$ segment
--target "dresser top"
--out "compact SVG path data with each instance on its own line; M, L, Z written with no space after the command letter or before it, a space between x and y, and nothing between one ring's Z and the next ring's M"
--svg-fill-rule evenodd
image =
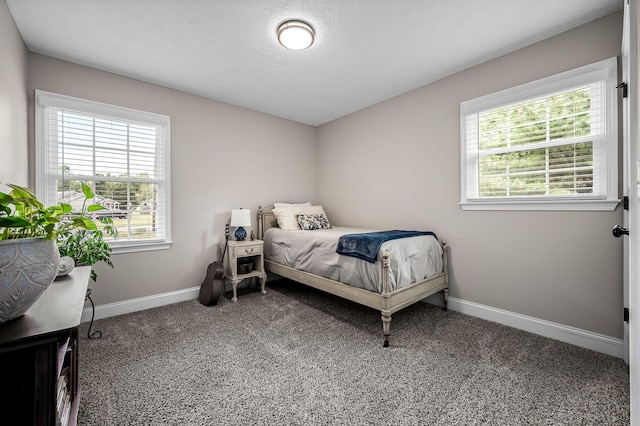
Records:
M90 266L75 267L69 275L57 278L23 316L14 319L0 325L0 348L32 338L40 338L73 329L80 324L91 268Z

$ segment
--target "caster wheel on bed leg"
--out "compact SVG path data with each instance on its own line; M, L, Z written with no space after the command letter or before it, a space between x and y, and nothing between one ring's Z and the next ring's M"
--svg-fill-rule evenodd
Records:
M391 316L388 314L382 313L383 328L383 332L384 342L383 347L389 347L390 329Z

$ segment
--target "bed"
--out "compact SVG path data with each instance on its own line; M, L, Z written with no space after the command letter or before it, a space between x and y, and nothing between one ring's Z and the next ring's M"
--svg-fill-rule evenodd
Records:
M327 219L326 227L314 228L296 229L296 224L291 224L292 216L302 217L296 211L306 212L308 204L276 204L272 207L258 209L258 237L264 241L264 258L265 270L272 273L369 307L381 312L383 329L384 347L388 347L390 340L390 326L392 314L438 292L442 292L444 309L447 310L448 289L447 244L433 235L411 238L403 238L384 242L374 262L368 262L363 259L336 253L336 240L343 234L367 233L377 231L363 228L347 228L330 226Z

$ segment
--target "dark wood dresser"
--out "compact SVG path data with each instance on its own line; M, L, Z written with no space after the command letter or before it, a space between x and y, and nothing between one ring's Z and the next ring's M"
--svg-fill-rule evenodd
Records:
M76 425L80 398L78 383L78 330L84 305L91 267L76 267L68 276L57 278L25 315L0 325L0 406L4 417L15 419L11 425Z

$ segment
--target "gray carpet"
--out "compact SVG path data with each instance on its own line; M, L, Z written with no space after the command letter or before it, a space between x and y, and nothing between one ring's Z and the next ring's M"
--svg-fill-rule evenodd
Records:
M383 348L380 313L333 296L284 280L269 283L267 296L249 287L239 290L238 304L231 304L227 294L217 306L207 307L192 301L96 321L93 326L104 334L100 340L87 340L87 323L81 327L80 365L81 405L78 425L524 425L629 425L629 390L628 369L622 360L472 317L420 303L394 314L391 325L392 339L390 348Z

